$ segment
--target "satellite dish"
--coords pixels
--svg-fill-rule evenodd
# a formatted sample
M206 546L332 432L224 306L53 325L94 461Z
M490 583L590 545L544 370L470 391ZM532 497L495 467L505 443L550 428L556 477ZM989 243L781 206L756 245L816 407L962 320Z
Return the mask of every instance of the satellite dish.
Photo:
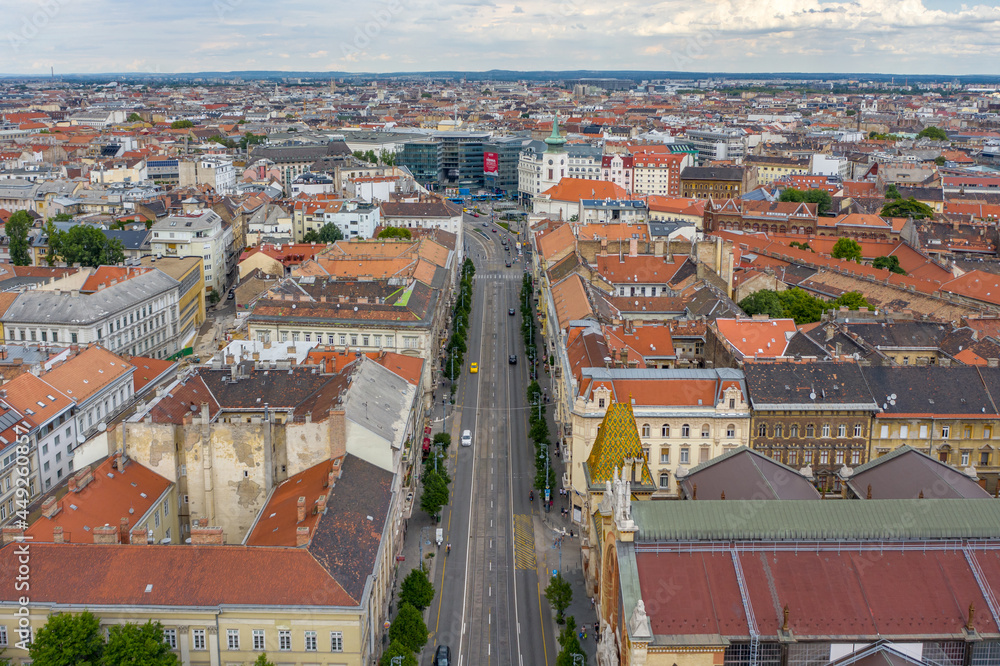
M890 400L894 401L895 400L897 399L897 395L894 393L889 396Z
M78 444L82 444L86 442L86 438L81 434L78 434L77 439Z
M815 400L817 396L815 392L811 392L809 395L810 399Z
M106 422L102 421L98 424L98 428L101 430L106 430L107 426Z

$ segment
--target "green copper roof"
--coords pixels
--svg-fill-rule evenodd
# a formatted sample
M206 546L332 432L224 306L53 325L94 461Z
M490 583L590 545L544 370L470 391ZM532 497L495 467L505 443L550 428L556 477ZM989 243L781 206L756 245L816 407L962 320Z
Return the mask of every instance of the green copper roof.
M562 150L564 145L567 141L566 139L560 136L558 126L558 115L554 116L552 132L544 141L549 147L546 152L557 152Z
M653 485L652 477L645 459L631 404L612 402L608 408L587 462L590 474L590 483L601 484L614 479L615 470L624 467L626 458L640 459L642 467L642 484ZM626 472L626 478L631 478L630 467Z
M637 540L642 542L705 540L863 540L912 540L974 538L1000 538L1000 502L978 499L891 499L885 500L691 500L664 502L633 502L632 515L639 529Z

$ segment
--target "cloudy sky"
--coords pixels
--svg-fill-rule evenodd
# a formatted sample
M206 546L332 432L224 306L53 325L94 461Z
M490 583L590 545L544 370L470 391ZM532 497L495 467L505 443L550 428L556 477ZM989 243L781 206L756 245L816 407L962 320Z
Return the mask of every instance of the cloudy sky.
M621 0L376 0L323 2L295 0L145 0L139 3L120 0L0 0L0 74L70 73L280 70L377 72L428 70L628 69L745 72L860 72L914 74L1000 74L1000 0L967 4L946 0Z

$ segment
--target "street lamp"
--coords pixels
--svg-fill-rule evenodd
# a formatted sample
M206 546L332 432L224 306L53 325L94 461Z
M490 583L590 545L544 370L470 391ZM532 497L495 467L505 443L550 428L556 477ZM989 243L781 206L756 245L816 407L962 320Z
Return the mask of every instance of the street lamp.
M391 658L391 666L402 666L403 660L403 656L396 656Z
M574 666L578 663L582 665L586 662L583 655L578 653L573 653L573 662Z

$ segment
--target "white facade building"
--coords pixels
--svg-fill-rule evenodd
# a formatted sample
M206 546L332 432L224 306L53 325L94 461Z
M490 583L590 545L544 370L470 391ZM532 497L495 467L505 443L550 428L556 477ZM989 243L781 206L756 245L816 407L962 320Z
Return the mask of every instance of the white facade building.
M225 290L228 271L229 249L233 243L232 229L224 224L221 217L212 210L202 210L187 214L171 216L154 224L152 228L151 251L154 255L160 255L170 257L201 257L204 261L204 281L207 289L221 292Z

